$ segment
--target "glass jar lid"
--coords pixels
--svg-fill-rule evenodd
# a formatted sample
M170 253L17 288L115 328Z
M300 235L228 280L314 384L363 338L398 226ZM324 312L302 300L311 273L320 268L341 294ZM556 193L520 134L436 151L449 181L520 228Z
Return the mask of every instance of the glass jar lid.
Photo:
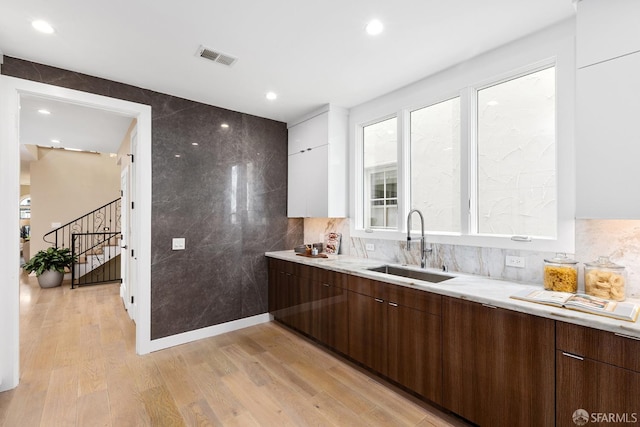
M544 259L545 262L559 264L576 264L579 262L567 257L565 253L556 253L556 257L549 259Z
M618 264L614 263L610 260L608 256L599 256L597 260L591 262L585 263L585 266L590 267L600 268L617 269L624 269L625 267Z

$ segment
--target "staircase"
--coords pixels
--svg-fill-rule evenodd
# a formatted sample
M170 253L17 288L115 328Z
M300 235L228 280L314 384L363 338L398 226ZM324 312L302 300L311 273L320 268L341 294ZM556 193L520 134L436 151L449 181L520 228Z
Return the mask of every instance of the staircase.
M118 198L44 235L43 240L53 245L57 248L70 248L73 255L77 257L77 261L71 266L71 287L111 282L121 282L120 259L120 241L121 199Z

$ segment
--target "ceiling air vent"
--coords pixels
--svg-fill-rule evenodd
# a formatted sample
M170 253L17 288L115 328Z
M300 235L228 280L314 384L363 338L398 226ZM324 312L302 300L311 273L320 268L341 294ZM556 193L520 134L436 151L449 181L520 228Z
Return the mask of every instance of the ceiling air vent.
M198 49L197 55L208 60L228 66L233 65L238 59L231 56L214 50L203 46Z

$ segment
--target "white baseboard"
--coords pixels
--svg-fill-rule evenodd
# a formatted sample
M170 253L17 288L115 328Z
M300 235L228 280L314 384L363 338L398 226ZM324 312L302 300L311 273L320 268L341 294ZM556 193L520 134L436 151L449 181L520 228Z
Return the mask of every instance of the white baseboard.
M272 316L268 313L257 315L229 322L179 334L150 341L149 346L149 352L153 352L194 341L215 336L229 332L260 324L267 323L272 320Z

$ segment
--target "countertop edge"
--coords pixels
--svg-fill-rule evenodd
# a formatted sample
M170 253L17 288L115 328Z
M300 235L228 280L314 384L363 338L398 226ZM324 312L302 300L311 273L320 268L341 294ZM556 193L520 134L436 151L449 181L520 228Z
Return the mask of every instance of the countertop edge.
M341 255L331 255L327 258L309 258L297 255L290 249L290 251L265 252L266 257L288 261L384 282L396 285L419 289L441 295L493 306L514 311L624 335L640 339L640 323L636 322L629 322L563 308L523 301L510 298L514 293L525 288L540 289L539 286L452 272L444 272L434 269L426 269L425 271L453 276L453 278L439 284L385 274L366 270L369 268L384 265L397 265L386 261L364 258L358 258ZM413 268L420 269L416 266L407 266Z

